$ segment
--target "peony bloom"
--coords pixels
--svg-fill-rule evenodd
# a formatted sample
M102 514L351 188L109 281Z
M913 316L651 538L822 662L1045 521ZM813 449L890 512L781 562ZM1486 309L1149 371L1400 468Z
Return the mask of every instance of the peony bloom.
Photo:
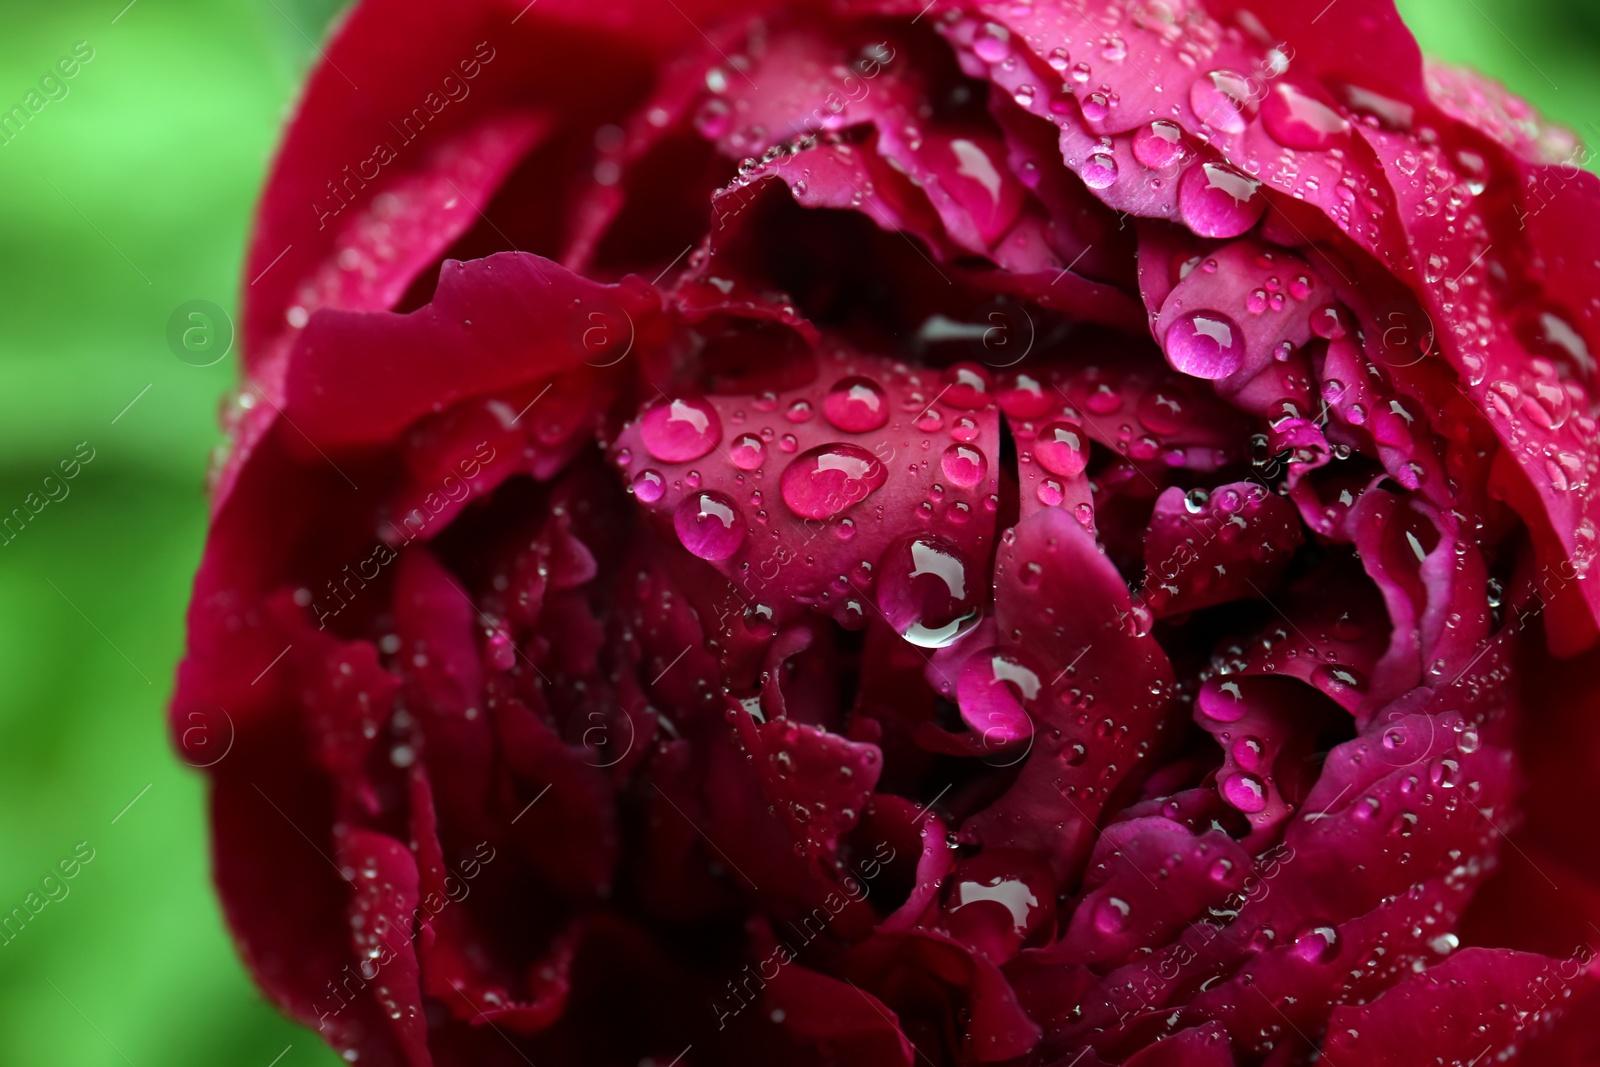
M1305 1065L1596 1063L1600 861L1590 847L1600 743L1596 618L1600 188L1572 138L1473 73L1427 64L1385 0L1240 5L1229 0L856 0L726 3L715 0L363 0L327 45L266 190L246 276L245 382L235 402L172 715L180 749L210 775L216 880L241 953L271 999L358 1065ZM199 758L210 727L231 730L225 756Z

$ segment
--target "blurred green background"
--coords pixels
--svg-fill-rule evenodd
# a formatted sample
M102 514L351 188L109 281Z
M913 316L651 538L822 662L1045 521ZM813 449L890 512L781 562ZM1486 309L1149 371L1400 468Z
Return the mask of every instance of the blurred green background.
M183 610L204 534L203 470L218 438L214 415L237 370L234 357L202 369L177 360L164 342L167 320L178 304L205 298L233 312L251 208L288 105L338 4L327 0L97 0L13 9L0 36L0 103L8 110L81 40L95 55L0 154L0 514L20 504L82 441L95 451L63 500L49 504L0 555L0 916L19 906L75 848L94 856L11 942L0 933L0 1065L328 1067L341 1061L264 1004L238 965L208 884L201 778L170 754L163 715L181 645ZM1429 52L1491 72L1591 143L1600 143L1600 0L1406 0L1400 5Z

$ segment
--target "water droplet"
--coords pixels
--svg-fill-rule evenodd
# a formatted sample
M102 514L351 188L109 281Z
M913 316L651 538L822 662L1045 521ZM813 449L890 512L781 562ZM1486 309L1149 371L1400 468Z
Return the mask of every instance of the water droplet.
M1313 673L1313 680L1319 689L1331 696L1337 697L1346 693L1360 694L1364 690L1366 682L1361 673L1349 667L1337 664L1322 664Z
M1016 654L996 647L969 658L963 667L957 683L958 701L962 718L972 730L981 734L987 747L996 747L1031 736L1034 726L1026 707L1038 698L1042 688L1040 675Z
M1266 201L1259 182L1224 164L1208 162L1188 168L1179 181L1179 209L1184 223L1198 236L1223 238L1236 237L1248 231L1266 210Z
M1191 154L1185 142L1182 128L1176 123L1166 120L1158 120L1134 132L1132 150L1136 159L1147 168L1169 172L1186 161Z
M1046 393L1043 384L1036 378L1026 373L1018 372L1009 384L999 392L998 402L1005 414L1017 419L1032 419L1044 415L1052 406L1052 396Z
M951 879L955 886L948 909L952 913L981 900L998 904L1010 912L1013 929L1018 936L1026 936L1041 913L1040 895L1028 880L999 873L1005 862L1005 853L985 853L964 862Z
M985 476L987 469L987 461L982 451L972 445L958 443L950 446L945 450L941 458L941 467L946 477L957 486L965 488L976 486Z
M1164 346L1168 361L1175 369L1198 378L1214 380L1225 377L1239 370L1245 355L1243 335L1239 327L1225 315L1210 311L1196 311L1178 318L1167 330Z
M1074 477L1084 472L1089 460L1089 441L1083 430L1074 423L1065 420L1051 422L1041 429L1036 438L1033 448L1034 454L1041 466L1053 473L1067 477Z
M1096 152L1089 155L1085 161L1080 176L1084 184L1093 189L1106 189L1115 183L1118 173L1117 164L1114 156L1107 152Z
M1292 944L1292 951L1301 958L1309 963L1322 964L1329 963L1337 956L1340 938L1338 932L1332 925L1318 925L1307 926L1297 937Z
M712 404L700 399L662 399L650 405L641 417L639 429L641 438L651 455L664 462L685 462L700 458L716 447L721 438L722 429L720 419Z
M664 493L665 487L665 480L661 473L652 469L641 470L632 480L632 487L635 497L646 504L654 503L660 499Z
M1267 793L1265 785L1259 777L1248 773L1239 773L1231 776L1223 782L1221 791L1224 798L1237 809L1247 814L1262 811L1267 805Z
M989 63L999 63L1011 55L1010 32L1006 27L989 21L977 35L972 48L979 58Z
M982 591L970 580L969 567L954 542L935 534L900 538L887 549L877 567L876 592L879 608L894 629L910 643L926 648L940 648L952 644L979 623Z
M1262 121L1268 132L1278 143L1293 149L1320 151L1330 148L1350 127L1348 121L1332 108L1290 84L1279 82L1262 103Z
M809 449L791 461L781 476L780 489L785 502L801 518L829 518L860 502L887 481L887 469L873 454L860 446L844 443L836 443Z
M941 399L951 406L967 410L977 410L986 407L990 403L989 393L992 387L992 377L987 370L976 364L968 362L954 365L945 372L946 387L942 391Z
M847 377L836 383L829 391L824 401L824 414L831 423L842 431L850 433L865 433L879 429L887 423L889 415L888 404L883 390L876 382L864 377Z
M1095 925L1102 934L1114 935L1125 931L1129 925L1130 905L1119 897L1108 896L1098 904L1095 914Z
M697 130L708 140L718 140L727 133L731 124L731 109L725 100L717 98L710 98L699 109L694 120Z
M1200 77L1191 84L1189 99L1192 110L1202 122L1225 133L1236 134L1245 131L1250 109L1251 90L1248 79L1243 75L1228 69L1218 69Z
M1317 336L1327 339L1336 339L1344 336L1347 332L1344 319L1345 315L1339 306L1326 305L1313 312L1310 321L1311 329Z
M727 559L738 551L746 536L746 523L737 506L727 497L718 492L704 491L689 495L678 506L674 515L674 525L680 541L688 551L701 558L713 561Z
M734 440L729 449L729 455L734 465L740 470L749 471L759 469L766 458L766 446L760 437L753 434L744 434Z
M1141 397L1137 407L1137 415L1141 423L1153 433L1160 435L1175 434L1189 423L1189 413L1184 404L1185 398L1181 390L1170 386L1149 388Z

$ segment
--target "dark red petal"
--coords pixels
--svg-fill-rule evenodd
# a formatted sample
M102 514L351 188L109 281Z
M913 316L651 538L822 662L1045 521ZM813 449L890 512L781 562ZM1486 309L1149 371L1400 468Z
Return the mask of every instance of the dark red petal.
M353 874L354 893L349 908L351 946L357 962L353 972L363 986L370 982L374 1004L387 1020L405 1055L405 1062L416 1067L431 1067L432 1061L428 1051L427 1026L419 983L418 960L412 944L413 920L419 901L417 867L411 852L399 840L367 831L355 830L337 840L339 859ZM334 981L342 986L352 972L347 968Z
M1368 1063L1378 1067L1408 1067L1424 1057L1446 1062L1469 1062L1476 1057L1497 1057L1537 1038L1562 1016L1562 1001L1593 986L1596 974L1584 963L1500 950L1469 948L1421 973L1409 976L1369 1004L1336 1008L1330 1021L1325 1056L1332 1060Z
M769 1014L804 1042L810 1043L844 1067L876 1067L880 1064L911 1067L916 1050L900 1029L895 1013L876 997L857 986L792 963L781 967L764 994Z
M609 324L640 331L647 329L659 300L637 279L615 286L591 283L540 257L509 253L470 263L452 262L443 267L433 303L408 315L328 311L317 316L300 339L290 362L285 410L301 432L322 448L384 443L423 416L462 398L509 388L578 369L596 358L582 343L588 312L600 315Z

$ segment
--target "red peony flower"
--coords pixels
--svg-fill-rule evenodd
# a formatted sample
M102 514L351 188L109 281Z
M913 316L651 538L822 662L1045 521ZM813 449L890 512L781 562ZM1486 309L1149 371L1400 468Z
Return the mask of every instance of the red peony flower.
M1381 1065L1597 1062L1600 875L1591 826L1600 744L1595 580L1600 180L1578 169L1575 140L1475 74L1428 64L1384 0L1297 5L846 0L783 3L365 0L329 42L268 185L246 274L245 383L234 405L173 713L180 749L211 775L216 879L242 954L274 1002L360 1065L669 1064Z

